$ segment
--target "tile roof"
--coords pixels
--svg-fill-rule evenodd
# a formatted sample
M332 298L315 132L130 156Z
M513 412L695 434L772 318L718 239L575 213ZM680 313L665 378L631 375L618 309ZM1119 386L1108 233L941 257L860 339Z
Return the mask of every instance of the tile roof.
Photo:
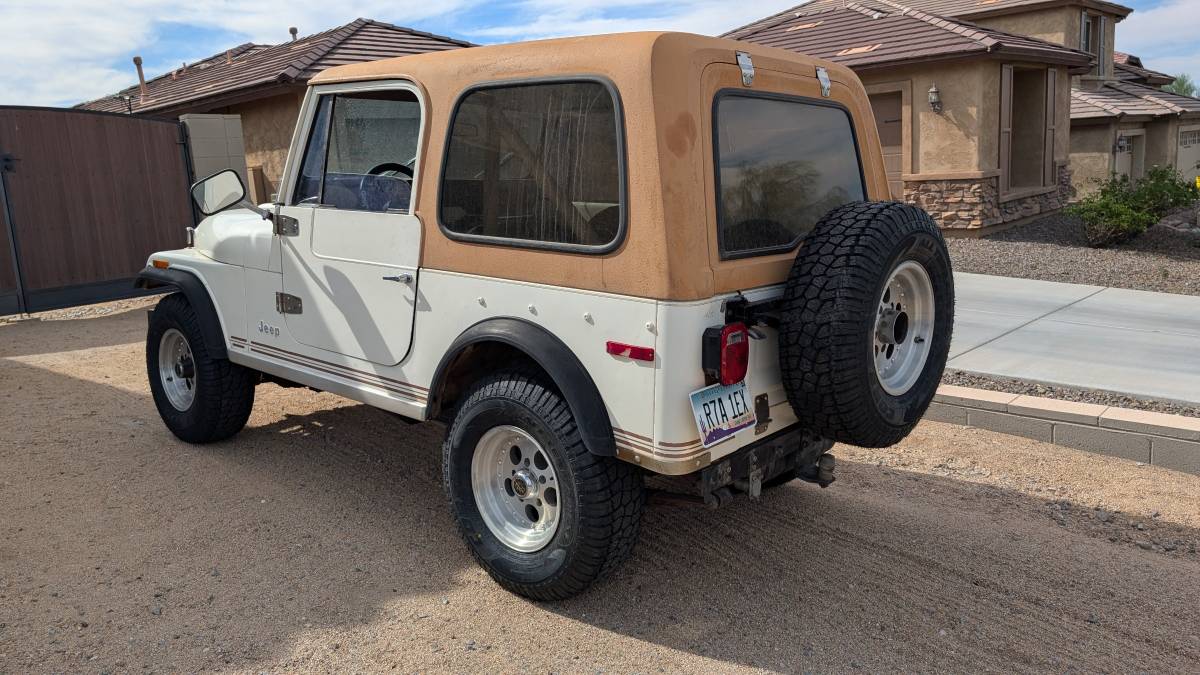
M1138 56L1114 50L1113 54L1114 68L1114 76L1120 80L1131 81L1153 85L1164 85L1172 83L1175 79L1173 76L1146 68Z
M1132 9L1116 3L1105 0L909 0L906 4L916 9L949 17L970 17L1009 12L1026 8L1037 9L1042 5L1051 6L1071 4L1090 6L1123 17L1131 13ZM788 16L807 15L844 7L849 0L811 0L763 20L765 21Z
M860 0L844 2L839 1L835 6L815 13L798 15L793 12L775 16L726 33L724 37L792 50L841 63L854 68L865 68L978 54L1000 54L1044 62L1084 67L1092 63L1090 54L1034 38L1017 35L925 12L891 0Z
M1072 89L1071 119L1075 120L1132 116L1158 116L1190 114L1200 114L1200 99L1179 95L1148 86L1126 82L1106 82L1096 90Z
M345 25L292 41L274 45L244 44L147 81L147 96L143 102L137 84L105 97L79 104L79 108L126 113L127 108L122 96L129 96L134 113L174 110L211 98L264 86L305 82L318 72L333 66L405 55L474 46L467 42L361 18Z

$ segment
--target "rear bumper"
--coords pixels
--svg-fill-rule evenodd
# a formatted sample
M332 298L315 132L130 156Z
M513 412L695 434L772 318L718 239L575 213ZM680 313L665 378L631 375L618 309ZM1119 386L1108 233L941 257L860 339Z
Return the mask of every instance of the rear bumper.
M706 504L711 507L720 506L732 498L735 492L758 496L765 482L789 472L800 478L825 485L832 481L831 468L828 476L817 469L820 459L833 445L832 441L817 437L799 426L793 426L748 445L717 461L700 472L700 492Z

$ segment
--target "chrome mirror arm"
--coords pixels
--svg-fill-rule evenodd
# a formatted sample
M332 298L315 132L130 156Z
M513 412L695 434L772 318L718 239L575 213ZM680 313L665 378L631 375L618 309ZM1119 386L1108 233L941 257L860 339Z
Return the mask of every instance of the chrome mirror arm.
M238 205L250 210L261 216L263 220L273 220L275 215L272 211L264 209L253 203L248 199L243 198Z

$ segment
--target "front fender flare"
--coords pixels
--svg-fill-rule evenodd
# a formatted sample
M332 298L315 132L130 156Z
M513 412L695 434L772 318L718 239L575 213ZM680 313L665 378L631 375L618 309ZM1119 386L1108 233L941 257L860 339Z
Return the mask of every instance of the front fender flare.
M199 318L204 342L209 354L216 358L227 359L226 342L215 306L203 282L193 273L175 269L163 269L147 267L140 271L134 282L134 287L142 289L153 289L164 288L182 292Z
M458 355L471 345L488 342L500 343L520 350L545 371L566 401L574 417L585 447L593 454L601 456L616 456L617 452L610 419L599 391L587 370L570 348L557 337L544 328L526 320L508 317L488 319L475 324L463 332L453 341L438 365L432 381L430 405L436 407L448 369Z

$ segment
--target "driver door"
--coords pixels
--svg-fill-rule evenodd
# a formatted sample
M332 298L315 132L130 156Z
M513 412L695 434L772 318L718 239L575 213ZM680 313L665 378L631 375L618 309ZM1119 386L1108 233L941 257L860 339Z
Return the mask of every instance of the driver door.
M281 236L284 309L284 322L292 336L314 359L330 352L385 365L395 365L405 358L411 341L422 230L421 221L411 212L422 124L422 106L414 87L395 83L365 85L322 87L310 94L307 138L302 161L282 213L296 218L300 227L297 236Z

